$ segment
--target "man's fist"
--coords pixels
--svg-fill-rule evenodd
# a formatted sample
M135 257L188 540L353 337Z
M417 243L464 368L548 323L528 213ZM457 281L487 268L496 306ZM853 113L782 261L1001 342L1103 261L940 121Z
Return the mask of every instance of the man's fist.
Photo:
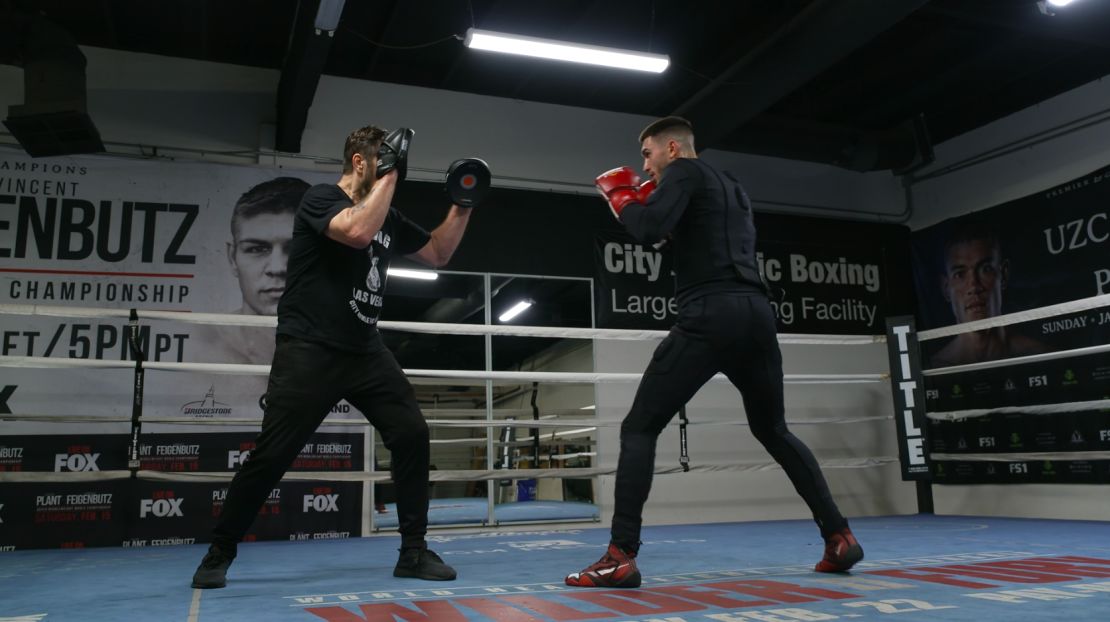
M649 180L641 184L639 176L629 167L623 166L606 172L596 178L595 183L598 190L607 201L615 217L619 220L620 214L628 204L634 202L643 203L655 188L654 180Z
M414 131L408 128L397 128L388 134L383 140L378 151L378 160L376 172L376 178L380 179L391 170L398 170L398 182L403 181L407 171L407 158L409 147Z

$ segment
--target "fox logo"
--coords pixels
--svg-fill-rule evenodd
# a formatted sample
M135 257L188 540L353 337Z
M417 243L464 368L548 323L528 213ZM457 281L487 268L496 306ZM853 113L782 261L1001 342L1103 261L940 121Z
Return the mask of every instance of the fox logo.
M250 450L243 451L237 450L230 450L228 453L228 468L233 469L245 463L249 457L250 453Z
M337 505L338 493L332 494L323 494L317 495L311 494L303 496L303 512L313 511L318 512L339 512Z
M72 454L55 454L54 468L55 472L69 471L80 472L99 471L97 461L100 455L99 453L76 453Z
M161 518L170 517L183 517L183 513L181 508L184 498L164 498L160 499L142 499L140 503L140 518L144 518L150 515Z

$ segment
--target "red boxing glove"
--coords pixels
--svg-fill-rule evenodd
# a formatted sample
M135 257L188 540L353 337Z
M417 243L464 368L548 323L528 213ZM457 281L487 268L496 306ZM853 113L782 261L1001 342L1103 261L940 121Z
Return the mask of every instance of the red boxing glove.
M602 174L595 179L595 184L598 190L607 201L615 217L619 219L620 213L628 203L640 201L639 192L640 177L629 167L625 166L610 170Z

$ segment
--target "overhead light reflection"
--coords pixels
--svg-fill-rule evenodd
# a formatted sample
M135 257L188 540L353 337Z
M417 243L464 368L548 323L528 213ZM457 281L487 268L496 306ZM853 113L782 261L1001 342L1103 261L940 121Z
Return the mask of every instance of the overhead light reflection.
M518 302L513 306L499 316L499 321L503 322L507 322L514 318L518 315L532 306L534 301L530 300L523 300Z
M438 279L438 273L430 271L417 270L398 268L388 268L388 275L390 276L423 280L434 280Z

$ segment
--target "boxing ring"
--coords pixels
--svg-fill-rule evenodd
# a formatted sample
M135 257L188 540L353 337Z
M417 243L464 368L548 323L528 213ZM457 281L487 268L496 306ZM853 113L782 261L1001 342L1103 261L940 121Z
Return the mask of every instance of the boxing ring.
M433 439L433 445L484 446L486 469L433 469L432 482L491 482L484 496L433 498L428 542L460 575L453 583L433 584L390 577L397 547L393 506L377 499L377 486L388 482L388 471L377 469L376 445L364 419L329 416L324 425L366 433L366 460L350 470L291 470L283 481L349 483L363 486L363 537L244 543L223 590L192 590L187 582L206 547L199 543L157 547L16 550L0 553L0 621L150 619L154 620L521 621L773 621L860 619L984 620L1100 619L1110 602L1110 523L920 514L848 518L868 556L847 575L819 575L811 570L824 547L810 519L645 526L639 562L645 587L634 590L577 590L563 586L562 577L596 559L609 539L596 503L543 500L501 504L491 483L505 480L586 479L613 474L615 459L603 466L599 457L616 449L598 444L596 433L620 423L581 413L528 419L535 409L494 409L489 399L483 416L443 408L425 411L430 428L485 431L482 437ZM77 368L126 370L137 377L131 416L97 417L96 422L129 426L128 468L85 472L0 472L0 487L82 481L227 482L233 472L173 472L145 469L138 451L142 435L159 426L256 426L261 418L200 419L143 415L142 396L146 374L210 373L264 376L269 366L148 361L3 356L0 366L39 369ZM476 383L492 398L494 385L636 385L639 373L405 369L413 384ZM684 417L671 422L683 444L680 461L657 460L656 477L688 477L692 487L704 473L745 473L778 468L766 459L711 464L698 459L697 445L686 451L686 428L742 435L743 421L686 421ZM652 341L663 332L381 322L382 330L576 339ZM204 314L5 305L0 313L126 319L133 326L144 320L273 326L274 318ZM785 375L790 385L887 385L892 375L884 370L871 373ZM1108 344L1083 349L920 372L930 377L1109 351ZM782 345L888 348L884 336L783 336ZM982 321L1002 325L1106 306L1110 295ZM929 452L930 461L1001 462L1077 458L1020 452L984 454ZM899 462L898 456L821 457L822 469L876 469ZM1043 414L1106 410L1110 399L1010 407ZM787 421L795 429L894 420L891 415L792 420L788 403ZM87 417L5 413L0 422L88 423ZM567 455L547 453L545 463L581 465L538 468L537 444L569 443L586 448ZM999 412L999 408L928 412L930 422L967 420ZM986 327L970 323L917 335L923 341ZM1109 458L1106 452L1082 452L1081 459ZM492 468L500 456L515 468Z

